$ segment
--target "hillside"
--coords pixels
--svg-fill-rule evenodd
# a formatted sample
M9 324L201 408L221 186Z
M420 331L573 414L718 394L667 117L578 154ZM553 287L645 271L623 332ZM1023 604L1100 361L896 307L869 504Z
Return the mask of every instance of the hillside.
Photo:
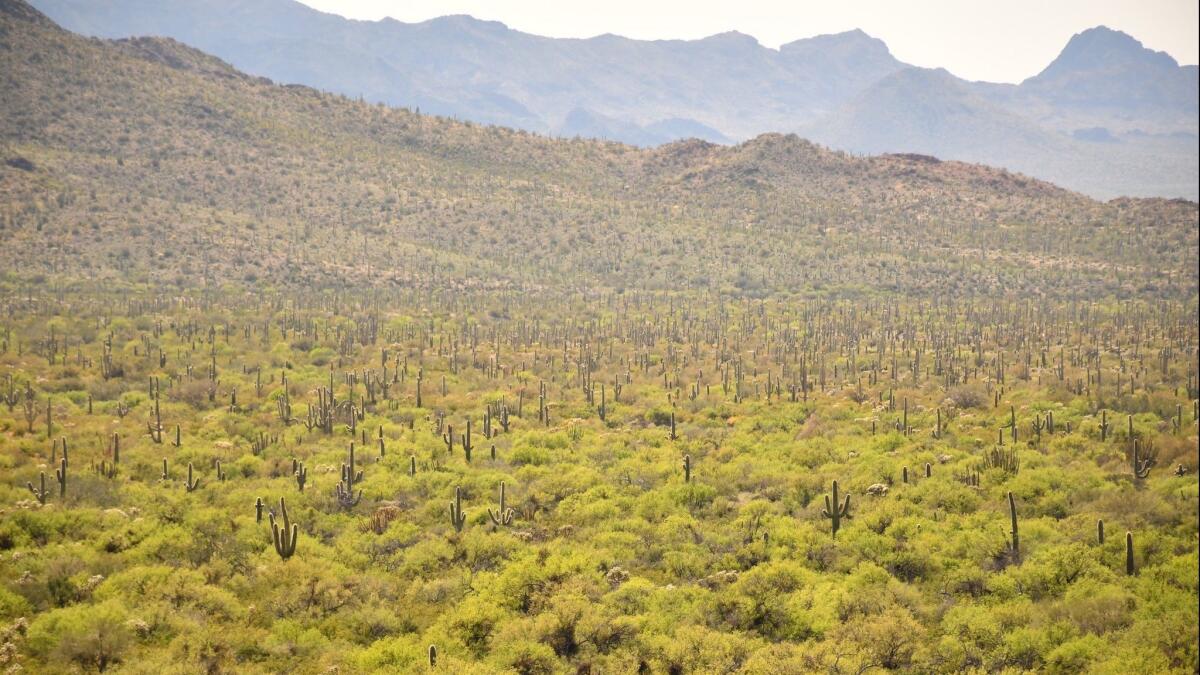
M1095 197L1146 196L1200 198L1196 66L1180 66L1170 56L1147 49L1132 36L1100 26L1079 33L1043 72L1017 85L970 82L945 74L936 88L919 87L905 96L959 97L965 90L986 101L972 104L973 115L1012 118L963 144L941 141L964 132L955 117L916 117L913 107L892 108L894 79L907 69L880 40L858 30L801 39L771 50L745 34L729 32L698 40L634 40L608 34L588 39L556 39L522 33L497 22L452 15L412 24L392 20L354 21L315 10L292 0L34 0L34 4L70 30L109 39L151 35L170 37L224 59L245 72L375 102L559 136L601 138L648 147L690 137L725 143L744 141L762 133L818 135L835 148L854 152L880 147L998 166L1059 184ZM852 126L846 119L861 110L883 124ZM1026 149L1030 130L1049 140L1044 148Z
M61 30L22 3L5 0L0 50L0 135L3 145L3 265L13 272L102 281L122 278L185 284L257 279L282 284L397 284L738 289L764 293L797 291L838 294L890 288L915 293L1108 295L1195 293L1196 204L1136 199L1104 204L1032 179L979 166L899 157L854 158L786 135L766 135L730 148L691 140L646 150L611 143L557 140L354 101L302 87L272 85L168 39L88 40Z

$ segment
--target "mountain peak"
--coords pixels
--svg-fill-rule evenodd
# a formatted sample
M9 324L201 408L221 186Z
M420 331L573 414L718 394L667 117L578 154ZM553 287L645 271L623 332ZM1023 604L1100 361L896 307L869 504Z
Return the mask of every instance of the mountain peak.
M1175 59L1167 54L1146 48L1140 41L1125 33L1102 26L1098 26L1074 35L1056 59L1039 74L1024 81L1020 86L1021 91L1061 104L1078 108L1087 106L1130 111L1149 108L1177 111L1177 114L1186 114L1197 109L1197 82L1193 70L1180 67Z
M807 45L819 44L825 46L852 46L888 50L886 44L881 40L868 34L860 29L857 28L837 33L817 35L792 41L781 46L781 50L801 48Z
M702 43L712 44L742 48L757 48L761 46L756 37L735 30L731 30L707 36L698 41Z
M1053 76L1074 71L1093 71L1118 67L1137 67L1170 70L1178 67L1177 61L1168 54L1148 49L1138 40L1129 34L1100 25L1073 35L1058 57L1036 77Z
M831 34L825 34L796 40L782 45L779 51L786 57L795 60L847 61L861 63L871 62L892 67L900 65L884 41L878 38L871 36L860 29Z
M488 30L502 32L509 30L508 26L500 21L480 19L468 14L450 14L429 19L419 24L440 29L465 30Z

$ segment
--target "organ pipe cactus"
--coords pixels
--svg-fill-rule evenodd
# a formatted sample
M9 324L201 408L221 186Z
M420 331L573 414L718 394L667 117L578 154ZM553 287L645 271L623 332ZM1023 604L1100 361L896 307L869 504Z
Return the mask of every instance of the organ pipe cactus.
M272 531L272 538L275 549L281 559L286 560L294 554L298 539L298 525L291 523L284 499L281 496L279 505L282 519L282 528L277 521L275 513L269 513L269 520Z
M1016 446L1005 448L996 446L984 456L984 460L982 465L984 469L1000 469L1010 475L1016 475L1020 469L1020 461Z
M839 494L839 483L835 479L832 484L832 501L830 495L825 495L825 507L822 511L822 515L831 520L832 535L835 537L840 528L842 519L850 519L851 515L849 510L851 497L850 494L846 494L844 501L840 501Z

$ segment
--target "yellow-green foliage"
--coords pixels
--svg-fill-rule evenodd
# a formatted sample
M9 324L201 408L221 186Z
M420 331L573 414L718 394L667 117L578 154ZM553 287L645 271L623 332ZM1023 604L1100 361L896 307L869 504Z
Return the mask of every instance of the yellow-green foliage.
M848 302L779 300L754 303L678 294L464 294L453 314L423 292L376 291L366 296L300 291L290 294L201 296L61 294L9 294L0 339L0 395L12 377L14 407L1 406L0 610L12 648L3 657L32 670L66 670L421 671L436 645L439 667L472 672L738 672L1022 670L1188 672L1197 664L1195 353L1196 313L1161 304L1126 303L1086 308L1048 303L1035 323L1021 302L995 301L983 317L971 303L856 305ZM22 412L27 381L39 410L53 406L53 439L69 438L69 481L65 499L52 491L43 507L24 486L55 464L41 419L30 433ZM1096 421L1104 410L1113 420L1135 412L1135 435L1157 458L1145 480L1132 476L1126 430L1102 443ZM256 522L255 500L277 510L282 496L300 533L294 556L276 554L267 515ZM983 468L1012 407L1017 418L1019 467ZM150 377L159 378L162 426L181 429L181 447L148 434ZM332 374L335 416L332 434L304 423ZM834 479L853 502L834 539L822 506ZM340 503L334 495L353 440L361 503ZM484 439L481 420L487 406L508 406L510 431ZM472 419L474 457L442 442L446 425L463 430ZM623 382L602 420L584 388ZM122 441L115 477L94 472L116 433ZM1010 551L1009 491L1019 512L1020 557ZM105 344L128 345L110 357L122 376L104 377ZM1054 412L1056 432L1031 433L1036 415ZM1133 576L1124 570L1126 530L1135 533ZM457 487L463 512L460 532L447 515ZM511 522L493 521L502 482ZM284 374L294 419L279 417ZM310 473L302 493L292 473L293 458ZM536 418L543 384L551 422ZM1108 335L1105 347L1087 352L1092 334ZM1182 430L1172 427L1176 401L1185 410ZM1103 546L1096 541L1097 518L1110 529ZM200 487L183 490L189 462ZM424 380L422 407L415 404L417 372Z
M0 0L0 669L30 672L236 673L425 672L500 673L1197 672L1197 205L1156 199L1100 202L1001 171L956 163L851 157L777 134L726 149L691 141L648 150L464 124L262 81L170 40L88 41L57 29L18 0ZM834 483L851 502L834 535L822 506ZM270 521L284 499L297 544L274 546ZM493 519L501 484L510 513ZM461 442L471 420L471 462ZM1013 551L1010 492L1020 550Z

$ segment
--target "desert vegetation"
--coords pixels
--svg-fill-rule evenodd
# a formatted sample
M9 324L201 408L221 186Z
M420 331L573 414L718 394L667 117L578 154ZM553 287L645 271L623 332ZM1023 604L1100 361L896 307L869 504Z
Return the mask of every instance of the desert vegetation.
M187 667L214 670L412 670L429 665L493 672L803 672L871 669L1122 671L1135 660L1158 672L1189 671L1196 663L1196 314L1167 304L1065 305L1019 303L776 301L648 293L565 296L551 301L506 293L428 295L418 292L99 296L65 290L56 296L8 297L2 337L4 465L0 609L9 622L6 663L89 670Z
M0 668L10 672L410 672L537 673L1193 672L1197 669L1198 461L1197 205L1145 199L1101 203L1010 173L917 157L851 158L790 137L768 136L731 149L686 142L655 150L541 137L396 110L254 79L168 40L89 41L61 31L18 1L0 2L0 583Z

